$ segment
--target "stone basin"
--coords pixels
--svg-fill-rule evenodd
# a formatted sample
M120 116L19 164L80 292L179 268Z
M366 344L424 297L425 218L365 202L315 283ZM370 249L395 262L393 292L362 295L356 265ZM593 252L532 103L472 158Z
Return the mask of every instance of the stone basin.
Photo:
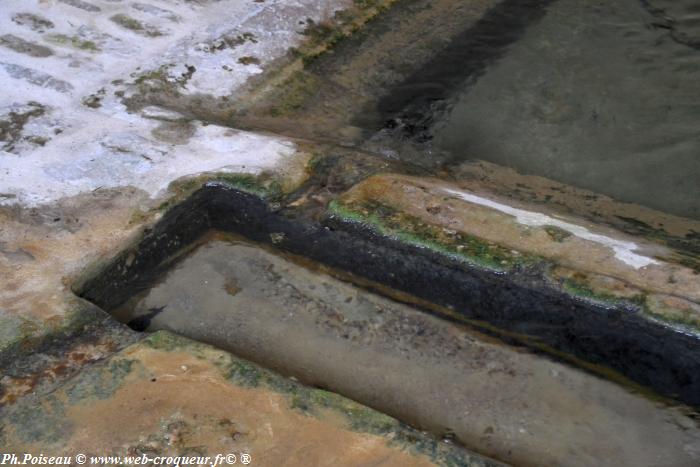
M700 225L697 214L697 108L697 9L691 2L450 0L216 1L7 0L0 14L0 330L0 452L57 455L252 455L252 465L699 465L700 384Z

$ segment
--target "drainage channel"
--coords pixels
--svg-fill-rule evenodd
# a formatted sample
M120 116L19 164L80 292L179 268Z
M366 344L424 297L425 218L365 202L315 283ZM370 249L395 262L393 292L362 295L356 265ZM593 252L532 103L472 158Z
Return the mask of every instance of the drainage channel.
M333 277L339 273L345 280L354 277L333 267L378 279L368 271L383 269L387 276L404 278L403 290L421 296L425 290L456 285L439 261L417 263L420 254L377 249L379 240L360 240L360 234L331 229L275 212L257 197L212 183L169 212L139 244L121 254L110 266L83 286L79 292L140 332L165 329L218 346L308 384L337 392L435 434L451 438L480 453L518 465L698 465L700 431L681 407L675 408L584 371L493 339L453 320L441 319L409 304L397 302ZM530 306L538 296L519 300L512 283L495 303L512 300L511 306ZM638 356L653 349L654 342L629 340ZM593 311L582 305L574 310L584 324ZM678 342L676 338L658 349L659 355ZM433 274L430 282L416 280L421 273ZM473 306L465 308L465 315L476 314ZM212 233L212 229L244 235ZM382 264L367 264L373 256ZM693 360L687 351L681 361ZM599 310L609 317L614 310ZM624 331L634 338L636 332Z

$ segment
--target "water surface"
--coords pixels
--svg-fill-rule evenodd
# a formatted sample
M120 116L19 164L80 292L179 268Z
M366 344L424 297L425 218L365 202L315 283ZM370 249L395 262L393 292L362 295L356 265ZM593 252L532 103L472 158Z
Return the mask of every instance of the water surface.
M167 274L163 281L116 313L118 318L142 330L166 329L222 348L306 383L334 391L434 433L459 440L471 449L516 465L620 466L697 466L700 462L700 431L694 422L677 410L652 401L625 388L585 372L503 344L463 326L430 315L418 309L373 294L313 269L246 242L215 240L194 251Z
M446 117L432 128L435 146L451 152L453 160L482 159L605 194L622 201L636 203L687 217L700 218L700 3L694 0L658 1L619 0L614 2L599 0L559 0L548 5L544 16L533 24L478 76L469 76L450 104Z

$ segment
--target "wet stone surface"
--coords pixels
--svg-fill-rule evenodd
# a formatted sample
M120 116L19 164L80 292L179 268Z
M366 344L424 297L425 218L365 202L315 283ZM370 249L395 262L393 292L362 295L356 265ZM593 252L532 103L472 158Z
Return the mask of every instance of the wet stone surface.
M160 283L113 314L137 330L168 330L226 349L309 384L335 391L433 432L455 437L469 448L516 465L695 465L700 457L700 431L693 420L672 407L666 407L592 375L495 342L473 331L431 316L422 311L377 296L273 254L252 244L214 239L180 262Z
M84 281L109 282L108 299L129 297L128 283L143 290L154 265L190 243L208 228L250 227L259 240L335 264L366 278L378 270L384 284L397 284L384 256L387 243L432 261L411 263L450 266L454 257L483 260L497 274L531 266L526 259L545 250L554 259L548 280L587 307L629 299L643 305L652 333L677 332L690 339L698 329L698 224L487 164L465 164L401 133L404 121L391 121L400 138L390 131L370 138L386 122L379 99L398 85L401 99L449 93L464 76L464 69L438 86L410 83L410 77L465 31L470 45L460 53L488 65L476 87L494 82L512 60L523 66L523 44L543 52L531 61L536 72L568 64L572 57L557 55L572 31L585 37L610 29L625 36L621 43L645 48L650 38L660 39L625 89L635 89L648 77L661 77L671 106L681 99L697 48L693 4L643 1L645 20L562 29L575 11L588 20L592 0L574 6L570 1L422 0L394 1L84 0L32 1L5 0L0 17L0 333L0 444L18 452L162 453L213 452L251 448L257 465L493 465L453 444L458 440L475 450L518 465L698 465L700 435L692 416L637 387L643 394L533 354L334 279L317 265L244 243L217 240L198 249L145 294L120 311L119 318L138 330L169 329L220 346L312 385L337 391L433 432L433 438L330 392L309 388L220 351L160 332L150 336L133 332L78 295ZM552 129L588 116L560 110L571 94L538 93L538 113ZM694 51L676 55L677 88L655 67L656 53L681 46ZM554 203L565 212L605 221L605 228L559 218L546 207ZM389 219L391 236L346 237L348 224L366 232ZM359 254L353 247L312 251L318 241L339 238L367 247ZM378 290L415 304L404 292L463 290L446 282L421 290ZM647 101L669 119L693 115L692 104L666 114L658 95ZM591 87L581 86L583 97L598 89L590 70L578 70ZM626 13L630 2L614 7L600 2L601 15ZM685 126L676 134L678 155L689 145ZM218 186L212 205L192 193ZM153 251L134 251L131 246L155 239ZM408 133L423 135L431 126L420 120ZM493 57L488 40L500 40L502 56ZM623 225L627 234L645 236L639 242L608 228ZM493 110L522 90L494 98ZM692 361L693 354L673 351L673 359ZM378 171L395 175L361 184ZM260 233L255 226L269 221L276 229ZM288 137L235 129L268 129ZM634 32L652 17L650 32ZM658 377L667 366L644 368ZM188 223L172 226L185 209ZM328 221L348 214L346 226ZM517 10L508 23L493 20ZM362 271L358 264L374 264L374 271ZM651 151L667 152L666 141ZM409 213L415 224L401 224Z
M641 204L678 215L700 219L700 138L697 130L700 112L696 104L700 88L700 50L696 39L700 31L696 1L667 2L626 0L618 2L563 0L550 3L540 20L529 26L518 40L502 51L479 73L473 73L447 105L449 110L433 124L434 145L459 160L478 158L608 195L622 201Z
M234 454L238 463L242 453L249 455L253 465L351 465L496 467L500 464L431 438L392 419L334 394L308 388L219 350L166 333L161 332L96 364L47 394L34 394L0 412L2 444L10 453L40 453L73 457L78 453L95 456L201 457Z

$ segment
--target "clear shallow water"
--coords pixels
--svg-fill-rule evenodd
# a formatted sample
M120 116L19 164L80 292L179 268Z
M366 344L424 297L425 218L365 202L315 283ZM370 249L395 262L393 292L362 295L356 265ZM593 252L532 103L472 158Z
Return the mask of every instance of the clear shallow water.
M146 331L165 329L217 346L310 384L332 390L438 434L450 433L469 448L516 465L633 466L696 466L700 461L700 431L694 422L674 409L653 402L622 387L582 371L500 343L461 326L437 318L413 308L373 294L245 242L213 240L194 251L165 276L161 282L114 314L120 319Z
M453 100L445 118L433 127L434 145L450 152L455 160L482 159L606 194L622 201L637 203L687 217L700 218L700 4L695 0L655 1L621 0L614 2L599 0L557 0L547 7L545 16L534 24L479 76L470 77Z

